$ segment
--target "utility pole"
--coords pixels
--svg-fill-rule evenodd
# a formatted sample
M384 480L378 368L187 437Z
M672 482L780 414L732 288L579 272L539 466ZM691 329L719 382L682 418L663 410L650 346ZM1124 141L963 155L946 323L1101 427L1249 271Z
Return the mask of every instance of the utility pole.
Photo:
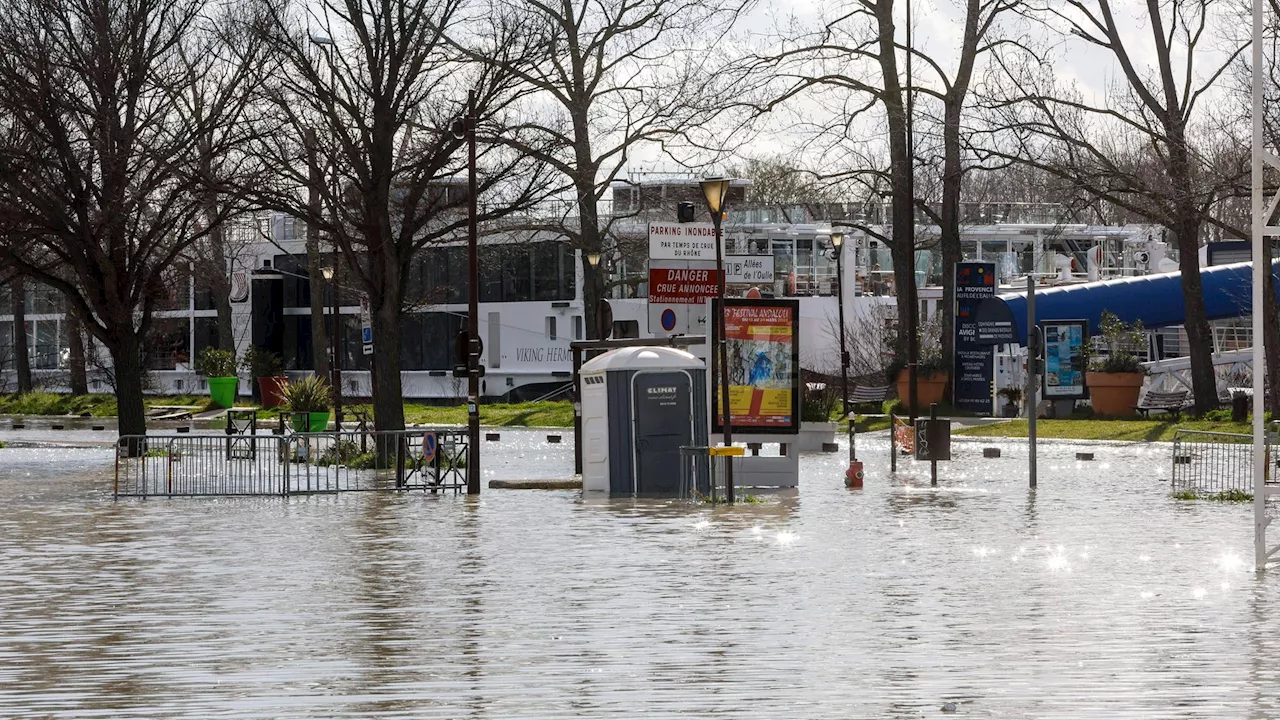
M1035 320L1035 278L1033 272L1027 275L1027 318L1026 322L1027 340L1027 354L1026 403L1028 410L1029 432L1029 486L1034 490L1037 485L1036 449L1037 415L1037 406L1036 395L1039 383L1038 378L1040 342Z
M475 91L471 90L468 97L468 113L464 122L468 148L468 334L467 372L468 376L468 464L467 469L468 495L477 495L481 492L480 463L480 341L478 329L478 284L477 171L476 128L477 120Z

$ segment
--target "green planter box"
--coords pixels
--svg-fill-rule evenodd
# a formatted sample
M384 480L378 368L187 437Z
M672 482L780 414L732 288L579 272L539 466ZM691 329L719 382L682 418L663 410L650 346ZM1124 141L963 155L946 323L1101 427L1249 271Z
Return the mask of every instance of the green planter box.
M292 420L295 432L303 433L310 432L314 433L326 431L330 416L330 411L324 411L322 412L298 413L293 416Z
M238 377L207 377L211 398L215 404L227 409L234 407L235 400L237 393Z

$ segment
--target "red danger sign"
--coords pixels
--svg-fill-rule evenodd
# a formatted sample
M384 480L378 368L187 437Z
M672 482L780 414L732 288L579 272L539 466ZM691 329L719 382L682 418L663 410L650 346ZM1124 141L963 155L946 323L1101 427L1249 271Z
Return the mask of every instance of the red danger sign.
M649 268L649 303L668 304L703 304L706 299L718 296L719 276L715 269L661 268Z

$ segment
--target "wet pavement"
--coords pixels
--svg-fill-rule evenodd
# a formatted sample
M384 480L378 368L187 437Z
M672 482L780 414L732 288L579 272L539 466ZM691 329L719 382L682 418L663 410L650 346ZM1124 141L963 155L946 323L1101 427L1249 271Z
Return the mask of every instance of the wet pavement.
M800 491L730 508L588 497L573 491L487 491L480 497L369 493L287 498L110 500L112 451L103 449L0 448L0 718L615 718L619 717L850 718L982 717L987 718L1280 718L1280 573L1252 574L1250 506L1183 502L1169 498L1170 446L1097 445L1093 462L1075 462L1076 444L1041 445L1039 489L1027 490L1025 442L957 442L937 488L928 487L927 466L906 461L889 477L885 436L860 439L868 485L855 493L842 488L842 455L803 455ZM571 433L560 446L546 443L547 431L502 431L502 441L485 444L486 479L566 476L572 463ZM1001 447L1003 458L984 461L982 447Z

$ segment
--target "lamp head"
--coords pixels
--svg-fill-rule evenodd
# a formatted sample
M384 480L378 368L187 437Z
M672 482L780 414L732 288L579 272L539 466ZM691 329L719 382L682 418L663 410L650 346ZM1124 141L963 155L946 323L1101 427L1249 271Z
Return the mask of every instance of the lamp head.
M586 253L586 259L591 267L597 267L601 258L601 253L598 251L590 251Z
M838 251L842 246L844 237L844 232L832 232L830 236L831 244Z
M320 269L321 274L325 280L332 280L334 273L334 268L330 266L325 266Z
M713 217L719 216L723 211L731 180L724 178L709 178L704 180L700 184L707 202L708 208Z

